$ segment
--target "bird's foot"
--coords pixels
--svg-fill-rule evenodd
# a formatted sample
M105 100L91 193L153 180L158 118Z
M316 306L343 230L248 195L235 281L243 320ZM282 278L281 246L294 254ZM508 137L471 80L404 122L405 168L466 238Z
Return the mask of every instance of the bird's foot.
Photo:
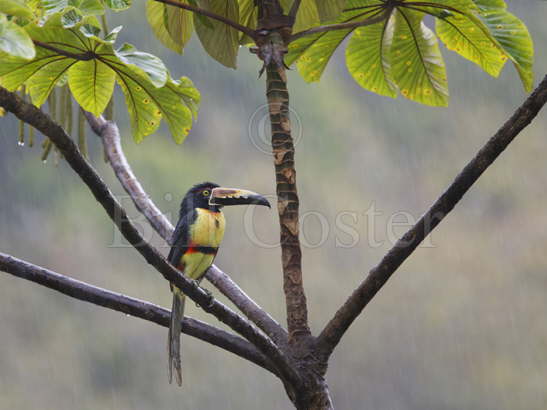
M199 289L206 293L208 299L206 305L203 307L207 308L211 308L214 303L214 297L211 291L207 289L200 286L200 282L197 280L192 280L192 285L197 289ZM196 304L197 307L200 307L197 303Z
M206 308L211 308L213 305L215 300L213 295L212 292L207 289L203 288L202 289L207 295L208 300L206 306Z

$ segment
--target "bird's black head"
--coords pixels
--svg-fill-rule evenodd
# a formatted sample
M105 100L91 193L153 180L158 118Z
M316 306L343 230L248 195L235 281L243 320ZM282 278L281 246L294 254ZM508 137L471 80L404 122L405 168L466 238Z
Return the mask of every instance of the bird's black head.
M181 212L183 209L188 211L195 208L200 208L213 210L217 211L218 207L209 203L213 189L219 187L219 185L211 182L204 182L195 185L187 192L183 199L181 206Z
M262 205L270 207L270 205L266 198L254 192L241 189L220 187L217 183L205 182L193 186L186 194L181 205L181 214L185 213L193 209L198 208L208 209L214 211L219 211L221 207L225 206L251 204Z

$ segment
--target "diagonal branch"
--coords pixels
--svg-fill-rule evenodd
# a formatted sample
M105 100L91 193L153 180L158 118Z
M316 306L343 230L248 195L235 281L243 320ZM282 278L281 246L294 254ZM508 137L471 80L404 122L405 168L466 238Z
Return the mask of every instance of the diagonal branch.
M352 29L356 28L375 24L388 19L393 9L392 7L387 7L383 13L375 15L367 19L355 22L351 22L334 24L325 25L313 27L309 29L298 32L292 35L289 40L289 43L294 41L302 37L307 36L313 34L337 30L348 29Z
M547 75L543 80L534 91L512 116L484 146L477 154L464 168L448 188L422 217L395 245L384 257L378 265L371 270L366 278L352 294L329 322L318 337L318 346L325 357L329 357L349 327L396 270L413 252L423 240L444 218L448 214L483 173L498 157L514 139L537 115L540 110L547 102Z
M169 243L173 232L173 226L148 195L133 172L130 165L125 156L122 146L118 127L114 122L106 121L102 116L96 117L85 111L86 118L92 129L102 140L108 160L111 165L116 176L124 189L128 193L137 209L143 214L158 234ZM285 345L287 341L287 333L277 322L244 292L231 278L217 267L213 265L206 275L207 279L218 289L254 323L263 331L279 346Z
M74 298L149 321L164 327L169 327L170 315L169 311L151 303L133 298L85 283L0 252L0 270L13 275L39 284ZM271 362L250 343L239 337L194 319L187 318L183 320L182 332L231 352L256 364L277 375L277 373Z
M242 25L236 22L225 17L196 6L187 3L183 3L176 0L153 0L155 1L190 11L218 21L227 25L243 33L251 38L255 41L256 35L254 30L248 27Z
M299 389L302 385L302 379L287 357L272 343L270 339L257 330L253 325L219 302L211 298L208 294L185 277L164 258L154 247L147 243L136 228L130 221L125 210L121 206L97 173L79 152L77 147L64 130L47 115L38 108L22 100L19 96L0 87L0 105L23 121L33 126L50 139L63 155L66 161L88 187L127 241L167 280L179 288L208 313L212 314L221 321L243 336L252 343L273 362L283 379L292 383Z

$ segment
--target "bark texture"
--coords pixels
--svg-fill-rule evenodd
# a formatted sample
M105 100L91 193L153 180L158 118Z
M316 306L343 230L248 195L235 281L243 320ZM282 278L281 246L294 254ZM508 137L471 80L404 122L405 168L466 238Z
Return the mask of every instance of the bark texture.
M301 261L302 256L299 238L299 201L296 184L296 175L294 159L295 151L291 130L289 106L289 97L284 69L272 63L267 66L267 98L271 122L272 140L272 149L275 167L276 181L277 204L279 217L284 289L286 299L287 319L290 344L302 336L310 335L308 324L306 297L304 292Z

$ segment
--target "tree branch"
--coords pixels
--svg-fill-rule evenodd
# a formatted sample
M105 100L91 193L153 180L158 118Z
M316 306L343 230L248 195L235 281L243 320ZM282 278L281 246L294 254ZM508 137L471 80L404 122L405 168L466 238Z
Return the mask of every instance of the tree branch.
M82 156L77 147L64 130L47 115L35 106L24 101L15 94L0 87L0 105L17 116L21 120L33 126L50 139L63 155L67 162L88 187L125 238L164 278L179 288L208 313L212 314L235 331L243 336L252 343L273 362L283 379L289 381L298 387L302 386L302 380L285 355L272 342L249 323L227 307L212 298L200 288L196 286L165 260L163 256L153 247L145 241L136 228L130 221L126 213L96 172Z
M170 315L169 311L151 303L133 298L85 283L0 252L0 270L10 274L39 284L79 300L87 302L149 321L164 327L169 327ZM187 318L183 320L182 332L231 352L264 368L277 375L277 373L271 362L250 343L241 338L197 320Z
M328 358L349 327L396 270L412 253L423 240L444 218L448 214L483 173L498 157L514 139L537 115L540 110L547 102L547 75L540 84L521 106L463 169L446 191L439 197L431 207L421 218L394 246L384 257L378 265L371 270L366 278L347 300L328 323L318 338L318 346L322 354Z
M313 34L331 31L335 30L348 29L352 29L364 26L372 25L382 21L390 17L393 8L388 6L382 14L374 15L364 20L356 22L351 22L335 24L328 25L318 26L293 34L289 39L289 43L294 41L302 37Z
M184 3L179 2L175 0L155 0L155 1L190 11L205 16L223 23L245 34L254 40L256 39L256 34L254 30L248 27L242 25L223 16L214 13L209 11L190 4Z
M86 118L95 134L100 137L103 143L108 160L117 178L126 192L128 193L137 209L143 214L159 235L169 243L173 232L173 227L167 218L162 213L145 191L138 179L134 174L122 148L119 130L114 122L106 121L102 116L96 117L85 111ZM240 288L230 277L213 264L205 276L208 280L279 346L284 346L287 342L287 334L281 326Z
M255 302L252 298L248 297L244 291L224 272L214 265L212 265L206 274L206 278L243 312L246 316L262 330L279 346L284 348L288 341L288 337L287 333L275 319L274 319Z
M117 125L113 122L105 120L103 116L97 117L87 111L83 111L86 119L94 133L101 138L108 161L113 169L114 173L124 189L129 195L138 211L144 215L156 232L165 240L169 243L174 229L167 217L161 211L150 198L133 172L126 158L122 148L120 134Z

